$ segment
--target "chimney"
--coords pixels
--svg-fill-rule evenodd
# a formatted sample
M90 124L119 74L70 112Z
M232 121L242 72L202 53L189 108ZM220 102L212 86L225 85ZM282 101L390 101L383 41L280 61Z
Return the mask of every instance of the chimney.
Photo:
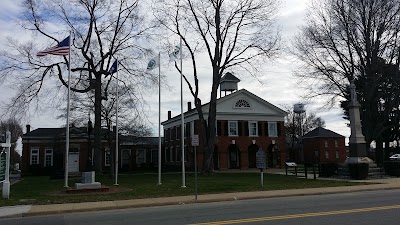
M187 102L187 107L189 112L192 108L191 105L191 102Z
M168 111L168 119L171 119L171 111Z
M32 127L28 124L27 126L26 124L26 133L29 133L31 128Z

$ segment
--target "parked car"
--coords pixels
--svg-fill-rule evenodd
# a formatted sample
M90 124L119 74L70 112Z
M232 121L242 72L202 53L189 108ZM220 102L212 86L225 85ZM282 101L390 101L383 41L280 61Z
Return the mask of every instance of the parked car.
M399 161L400 159L400 154L395 154L391 156L390 155L389 159L395 161Z

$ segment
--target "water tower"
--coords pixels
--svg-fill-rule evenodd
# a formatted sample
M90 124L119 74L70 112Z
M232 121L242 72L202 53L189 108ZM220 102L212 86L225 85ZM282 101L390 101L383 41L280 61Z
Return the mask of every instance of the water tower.
M305 117L306 111L303 103L295 103L293 107L293 126L292 143L290 155L291 159L295 161L298 160L303 161L304 159L304 155L300 146L301 138L303 135L303 118ZM297 148L296 146L297 151L295 151L295 144L297 138ZM298 134L298 137L296 137L296 134ZM298 133L295 131L299 131Z
M232 74L233 73L228 72L221 78L220 83L220 97L222 97L222 91L226 92L225 93L225 97L227 91L230 91L231 93L238 90L238 82L240 82L240 79L239 79Z
M295 125L295 118L296 116L298 121L299 127L299 135L300 137L303 136L303 118L305 118L306 111L303 103L297 103L293 105L295 106L294 107L293 122Z

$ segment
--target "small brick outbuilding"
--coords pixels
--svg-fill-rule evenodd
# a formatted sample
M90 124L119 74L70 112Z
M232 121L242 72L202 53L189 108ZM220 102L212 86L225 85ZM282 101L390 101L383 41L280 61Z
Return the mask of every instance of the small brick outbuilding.
M337 162L341 163L346 160L345 137L330 130L320 127L319 127L304 135L302 138L304 157L304 162Z

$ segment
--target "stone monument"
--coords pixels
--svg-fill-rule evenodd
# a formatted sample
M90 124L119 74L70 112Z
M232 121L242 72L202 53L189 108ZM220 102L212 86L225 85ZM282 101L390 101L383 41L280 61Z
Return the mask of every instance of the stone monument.
M351 176L356 179L365 179L368 173L369 164L373 161L367 157L367 148L365 138L362 133L360 117L360 105L358 101L357 102L356 87L353 80L351 81L350 88L351 99L349 105L349 114L350 120L351 134L349 140L349 157L346 161Z
M82 172L81 183L76 183L75 186L76 189L92 189L101 188L101 183L95 181L95 172L93 171L89 171L91 172Z

